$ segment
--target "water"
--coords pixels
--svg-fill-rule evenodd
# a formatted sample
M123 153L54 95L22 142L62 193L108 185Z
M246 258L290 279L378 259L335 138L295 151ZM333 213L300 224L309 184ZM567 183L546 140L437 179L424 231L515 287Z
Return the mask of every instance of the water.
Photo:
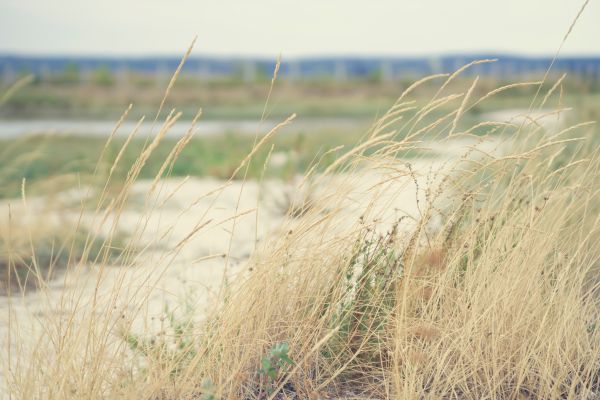
M0 139L15 138L31 134L74 134L88 136L108 136L116 126L116 121L51 120L6 120L0 122ZM283 120L267 120L262 122L254 120L208 120L198 122L196 126L196 135L214 135L227 133L254 134L266 133ZM282 131L293 132L303 131L307 133L319 130L348 130L365 129L368 125L368 121L349 118L297 118L290 126L286 126ZM182 137L191 127L191 121L182 121L175 123L168 133L168 137ZM161 123L144 122L141 126L138 136L146 136L157 133L161 127ZM136 124L135 122L124 122L117 132L117 135L126 136L133 130Z

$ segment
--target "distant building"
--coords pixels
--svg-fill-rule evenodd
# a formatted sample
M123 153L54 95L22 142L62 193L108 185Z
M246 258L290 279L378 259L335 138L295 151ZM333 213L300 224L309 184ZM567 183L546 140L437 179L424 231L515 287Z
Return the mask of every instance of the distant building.
M475 55L452 55L436 57L326 57L293 59L288 63L284 58L281 73L291 80L318 78L324 78L342 81L357 78L377 78L386 81L402 78L413 78L439 72L452 72L474 60L497 58L496 62L472 66L464 73L503 78L528 76L543 74L552 62L552 57L525 57L506 55L473 54ZM43 78L62 73L70 65L74 64L85 76L85 71L95 71L100 67L107 68L116 78L117 82L126 83L130 72L153 76L159 83L169 79L181 59L174 57L122 58L108 57L53 57L0 55L0 68L1 78L5 81L14 81L21 71L27 71ZM236 76L244 82L255 82L259 71L268 71L275 62L275 59L248 59L209 57L189 58L181 73L192 75L202 79L213 79ZM557 73L565 72L571 75L578 75L588 80L597 81L600 77L600 56L595 57L565 57L556 59L552 68Z

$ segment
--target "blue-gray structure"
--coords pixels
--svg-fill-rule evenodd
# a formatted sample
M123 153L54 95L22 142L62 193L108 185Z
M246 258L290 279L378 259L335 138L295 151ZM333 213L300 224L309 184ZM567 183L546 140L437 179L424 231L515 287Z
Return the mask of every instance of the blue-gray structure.
M325 77L340 80L360 78L373 78L388 80L411 78L442 72L451 72L474 60L487 59L498 59L493 63L480 64L469 69L465 74L476 74L485 76L510 77L544 73L551 63L553 57L530 57L496 54L477 54L473 55L448 55L436 57L310 57L284 60L281 65L280 77L292 79L309 79ZM152 75L165 75L173 73L181 60L176 57L150 57L128 58L106 57L78 57L6 55L0 55L0 77L8 79L22 73L31 73L42 77L63 73L66 69L75 67L81 74L101 68L117 74L127 71ZM269 77L272 73L275 63L275 59L253 58L227 58L202 56L190 58L183 68L183 74L192 74L205 79L235 76L245 80L252 80L262 75ZM554 61L552 71L556 73L564 72L595 81L600 80L600 56L596 57L560 57Z

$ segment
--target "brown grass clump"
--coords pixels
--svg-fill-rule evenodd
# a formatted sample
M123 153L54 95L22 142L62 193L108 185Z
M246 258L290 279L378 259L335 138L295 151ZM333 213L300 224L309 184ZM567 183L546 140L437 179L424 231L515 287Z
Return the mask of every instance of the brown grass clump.
M431 77L443 80L439 93L421 104L411 98L412 89L430 81L422 80L406 91L357 146L340 157L324 174L311 174L300 184L318 188L310 205L295 215L251 257L250 270L231 282L224 282L213 310L199 324L188 314L167 310L158 331L135 324L161 276L134 290L125 290L124 281L116 280L104 303L98 297L68 309L35 337L35 348L28 347L26 337L13 337L19 357L6 371L10 391L18 398L236 399L331 398L455 398L459 399L588 398L600 392L600 330L598 326L599 213L600 157L591 125L545 128L534 119L518 124L487 122L491 136L482 139L458 130L460 117L479 101L473 98L477 80L463 93L444 94L444 90L456 75ZM420 146L432 137L450 147L456 139L472 140L448 159L407 163L396 156L402 151ZM178 115L173 112L133 168L126 187L113 200L102 199L99 215L117 220L130 187L146 158ZM455 109L432 123L421 118L442 103ZM165 249L160 259L168 259L186 245L186 239L173 249ZM393 211L399 200L402 206L414 201L414 211L402 213ZM200 220L190 237L206 227ZM158 190L159 176L149 191ZM487 138L493 147L480 146ZM127 314L117 305L128 304ZM238 171L252 160L244 159ZM262 147L268 138L256 142Z
M68 216L68 210L57 211L65 206L58 201L52 202L48 197L45 202L35 201L21 203L18 199L14 204L7 203L8 215L0 217L0 295L7 295L11 293L20 293L45 286L52 280L57 278L68 267L80 263L111 263L117 260L124 244L124 237L120 233L109 238L102 233L94 232L87 226L77 223L77 220Z

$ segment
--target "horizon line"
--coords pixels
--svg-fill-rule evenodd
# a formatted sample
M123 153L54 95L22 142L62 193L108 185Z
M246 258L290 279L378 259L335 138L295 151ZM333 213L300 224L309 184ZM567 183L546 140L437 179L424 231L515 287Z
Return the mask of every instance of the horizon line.
M527 59L553 59L556 55L556 59L567 58L600 58L600 52L594 53L574 53L560 54L544 53L536 54L506 51L449 51L442 52L394 54L344 53L316 53L290 56L278 55L271 56L258 54L227 54L211 53L191 54L188 59L208 58L213 59L245 59L266 61L271 60L276 61L280 56L282 62L289 60L306 60L323 58L336 59L346 59L350 58L367 59L425 59L451 57L476 57L490 58L511 57ZM55 52L49 53L25 52L6 50L0 50L0 57L43 58L69 58L92 59L96 58L103 59L139 59L166 58L181 59L184 55L175 53L150 53L129 55L117 53L83 53Z

